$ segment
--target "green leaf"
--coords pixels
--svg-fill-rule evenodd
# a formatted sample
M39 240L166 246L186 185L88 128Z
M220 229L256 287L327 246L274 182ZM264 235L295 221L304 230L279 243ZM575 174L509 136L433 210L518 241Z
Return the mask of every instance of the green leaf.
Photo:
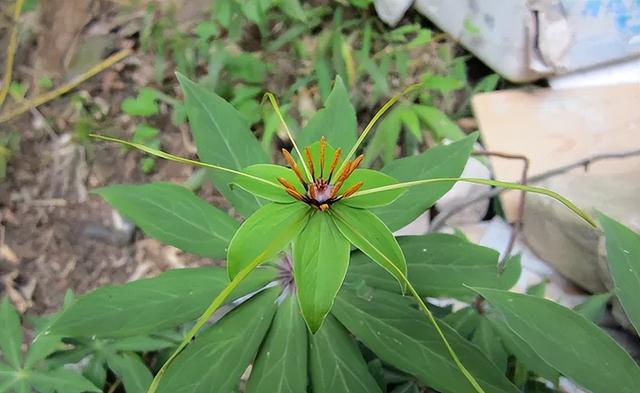
M291 203L297 200L288 194L283 187L278 188L260 181L244 176L237 176L234 180L234 184L253 194L270 201L282 203ZM268 164L256 164L243 169L242 172L272 182L276 182L279 177L283 178L296 188L298 192L304 195L306 191L292 170L283 166Z
M176 345L173 343L165 339L151 337L149 336L134 336L122 338L110 343L109 347L117 351L123 351L146 352L157 351Z
M495 332L499 335L505 347L509 353L514 355L518 361L525 365L529 369L538 375L557 385L559 378L559 373L535 352L528 343L511 330L504 321L498 320L490 320Z
M297 289L297 295L304 318L312 333L318 330L332 307L335 297L341 286L347 271L349 263L350 246L349 242L340 232L327 212L317 211L311 217L307 225L294 242L293 253L293 260L294 276Z
M127 393L145 393L150 385L153 378L152 374L142 361L138 355L133 353L125 353L121 354L112 354L106 358L109 366L122 382Z
M253 164L269 162L268 157L252 133L243 116L227 102L212 91L191 81L181 74L176 74L184 92L186 110L200 158L205 162L237 170L241 170ZM211 170L209 174L216 187L243 216L247 217L262 204L257 197L242 190L233 190L228 186L234 181L235 175Z
M299 0L282 0L278 2L279 8L287 15L292 18L296 19L300 21L306 21L306 17L305 12Z
M310 336L310 366L311 380L314 393L350 393L354 392L371 393L381 393L380 387L370 373L364 360L356 344L345 329L333 316L329 315L320 330L314 335Z
M80 297L56 319L50 329L50 333L68 337L116 337L131 336L160 331L196 319L209 304L212 298L228 284L228 280L225 269L217 267L203 267L191 269L179 269L166 272L154 278L140 280L117 286L104 286L91 293ZM255 270L230 298L235 299L254 291L274 279L277 271L271 268Z
M465 135L463 131L457 126L457 124L450 119L445 114L435 107L423 105L414 105L414 110L424 123L426 123L434 136L439 140L445 138L454 141L464 139Z
M167 183L153 183L141 185L117 185L94 190L123 215L130 219L148 235L168 244L175 246L187 252L210 258L223 258L226 254L226 249L235 232L239 226L237 222L222 211L200 199L185 187Z
M341 187L342 192L346 191L352 186L359 182L363 182L360 191L389 185L397 183L397 180L392 177L381 172L368 169L356 169L347 179ZM387 191L373 194L360 196L352 196L345 199L341 202L352 207L361 208L369 208L388 205L394 201L407 191L399 188Z
M246 393L259 393L263 392L276 393L297 393L306 391L307 383L307 331L304 321L301 317L295 295L287 297L279 307L271 327L254 364L246 389Z
M481 316L473 307L466 307L443 317L442 320L448 325L456 330L463 337L470 338L480 322Z
M591 321L597 324L599 322L600 322L604 315L609 301L613 294L607 293L589 296L584 302L574 307L574 311L580 314Z
M60 392L69 393L103 392L99 389L88 380L76 372L63 368L58 369L45 371L30 371L28 380L37 390L49 392L53 390Z
M155 90L150 88L142 88L136 98L129 97L124 100L121 105L122 111L133 116L141 116L148 117L159 113L159 107L156 101L157 97L157 94Z
M417 115L411 106L406 106L398 108L400 109L399 115L402 122L409 132L413 134L418 141L420 141L423 139L422 132L419 119Z
M435 90L445 93L462 88L464 85L461 81L451 76L447 76L435 75L428 74L423 77L423 84L424 88Z
M382 171L401 182L446 177L459 177L465 166L472 148L477 138L477 134L473 134L463 139L447 146L439 146L432 148L421 154L396 160L384 167ZM391 204L386 206L374 209L374 211L391 230L395 231L410 223L429 208L451 188L453 184L441 183L413 187Z
M377 124L377 129L365 151L365 156L364 165L369 166L381 153L383 163L390 163L394 158L396 152L398 139L402 130L402 125L401 112L398 108L394 108Z
M198 335L193 342L180 353L167 371L159 386L158 393L210 393L213 386L217 392L237 392L241 376L255 355L270 325L276 309L275 301L280 292L280 288L272 288L256 296L238 307L208 329Z
M338 75L335 80L334 86L325 103L325 107L319 111L311 118L298 139L301 146L306 146L318 141L323 135L334 148L341 148L345 152L349 150L355 144L356 140L357 123L355 110L350 101L348 93L341 78Z
M408 277L420 295L427 297L453 297L468 301L476 294L464 285L503 289L509 289L517 282L521 271L519 260L511 261L502 275L497 274L498 253L491 249L476 245L453 235L443 234L430 234L422 236L409 236L396 238L407 261ZM390 291L398 291L397 284L379 267L373 264L367 256L361 253L353 253L348 281L364 279L369 286Z
M281 251L297 236L307 223L311 209L307 204L299 203L285 204L272 203L262 207L247 219L241 226L233 238L228 249L227 266L229 277L233 278L244 268L257 259L264 261L274 256Z
M499 290L475 288L477 292L485 298L503 317L509 328L530 345L537 354L558 371L594 393L619 392L635 392L640 384L640 368L624 350L609 336L588 320L573 311L551 301L527 295L517 294Z
M83 375L96 386L101 389L103 388L106 382L107 376L107 367L106 362L102 353L94 353L90 358L83 370Z
M474 333L472 341L493 363L499 369L506 373L507 367L507 355L499 335L495 332L491 323L486 317L480 317L478 325Z
M0 362L0 392L4 392L13 385L16 381L17 371L3 363Z
M0 304L0 326L3 326L0 330L0 348L2 353L2 357L15 369L20 369L22 364L21 355L21 347L23 339L22 329L20 321L20 317L7 298L5 297Z
M414 375L424 384L442 393L472 393L476 392L453 361L442 340L435 329L413 305L410 299L390 292L372 290L368 297L360 297L348 290L344 290L339 293L332 312L352 333L385 362L403 371ZM518 392L517 388L484 356L480 350L460 336L456 331L444 323L438 322L453 349L467 369L476 379L486 392Z
M368 210L354 208L341 204L334 204L330 210L334 222L340 231L352 244L395 277L404 289L404 283L403 276L406 276L407 268L405 258L394 236L380 219Z
M599 220L605 233L608 265L615 284L616 295L619 299L629 319L635 328L637 332L640 332L640 302L638 298L640 291L640 235L618 222L610 218L603 214L599 214Z
M32 342L27 353L25 361L25 368L32 368L37 362L46 358L53 353L59 350L63 350L65 348L65 344L61 341L61 337L50 335L46 336L40 335Z
M395 388L391 393L420 393L421 391L419 386L414 382L407 382Z

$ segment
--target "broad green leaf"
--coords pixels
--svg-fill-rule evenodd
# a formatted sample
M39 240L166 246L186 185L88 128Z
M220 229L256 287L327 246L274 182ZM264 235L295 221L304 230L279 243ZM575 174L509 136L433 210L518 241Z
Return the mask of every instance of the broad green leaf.
M543 298L545 297L546 285L546 281L542 281L539 283L531 286L527 288L526 292L529 296L530 295L538 297ZM471 285L469 286L488 287L480 284L476 285ZM511 289L509 288L500 288L503 289Z
M148 336L133 336L115 340L109 344L109 348L118 351L124 351L145 352L158 351L175 345L174 343L166 339L156 338Z
M445 138L454 141L462 140L465 136L464 132L457 126L457 124L450 119L445 114L435 107L423 105L414 105L414 110L417 114L427 125L434 135L439 140Z
M39 371L34 370L29 372L28 381L32 385L39 391L44 391L48 392L54 390L58 392L71 393L98 392L103 392L81 375L76 372L63 368L53 370Z
M608 335L587 319L571 310L551 301L527 295L517 294L499 290L475 288L477 292L487 300L503 317L509 328L530 345L537 354L558 371L594 393L621 392L619 393L635 392L640 384L640 369L630 356Z
M330 212L334 222L342 234L356 247L396 278L404 289L404 283L403 276L407 275L407 267L405 258L394 236L380 219L368 210L353 208L339 203L333 205Z
M45 336L40 334L31 344L27 353L25 361L25 368L30 368L36 364L37 362L46 358L53 353L59 350L63 350L65 346L60 337L52 335Z
M128 97L122 102L121 107L122 111L133 116L142 116L147 117L159 113L159 107L156 101L157 97L157 93L154 89L148 88L142 88L136 98Z
M416 140L420 141L423 139L422 132L419 119L417 115L411 106L401 107L400 118L406 129L410 132L415 136Z
M472 341L493 363L499 369L506 373L507 367L507 354L502 343L500 336L495 332L491 323L486 317L480 317L478 325L473 335Z
M439 297L452 297L469 300L476 294L464 285L503 289L509 289L517 282L521 271L519 260L511 260L502 276L497 274L498 253L491 249L476 245L449 234L430 234L422 236L409 236L396 238L407 261L408 277L416 289L422 296ZM369 286L390 291L398 291L397 284L381 269L372 263L369 258L361 253L353 253L349 279L364 279Z
M106 382L107 376L107 367L105 358L103 353L94 353L90 358L83 370L83 375L96 386L101 389L103 388Z
M607 307L607 305L613 294L607 293L589 296L584 302L574 307L574 311L582 315L586 318L595 323L600 322L604 315Z
M243 269L257 259L264 261L274 256L281 251L297 236L307 223L311 209L308 205L301 203L284 204L272 203L262 207L247 219L236 233L231 242L228 249L227 266L229 277L233 278Z
M363 182L362 187L358 190L365 190L389 185L397 183L397 180L392 177L381 172L368 169L356 169L344 183L341 189L341 194L352 186L359 182ZM399 189L394 189L388 191L362 196L352 196L343 200L343 203L352 207L363 208L369 208L387 205L391 203L403 194L407 190Z
M340 232L327 212L316 211L311 217L307 225L295 240L293 250L293 261L294 275L301 312L310 330L314 333L319 329L332 306L336 295L343 283L349 265L350 243Z
M638 296L640 293L640 234L636 233L625 226L601 213L599 219L605 233L608 266L615 284L616 295L619 299L629 319L635 328L637 332L640 332L640 300Z
M237 170L241 170L253 164L269 162L268 157L250 130L249 126L243 116L227 102L209 89L190 81L187 77L178 73L177 76L185 96L185 105L191 128L198 151L199 157L205 162ZM257 197L239 189L231 190L229 186L234 180L235 175L216 171L210 171L210 176L217 189L230 201L240 214L247 217L262 204Z
M462 88L464 85L461 81L455 78L450 76L446 76L426 74L423 78L423 86L428 89L435 90L445 93Z
M234 184L253 194L270 201L282 203L291 203L297 200L288 194L283 187L278 188L251 178L243 176L237 176L234 180ZM295 187L298 192L304 195L306 191L292 170L283 166L268 164L256 164L243 169L243 172L250 175L279 184L277 179L282 178Z
M443 177L459 177L463 170L478 134L473 134L463 139L449 145L434 147L421 154L396 160L383 168L383 172L402 182ZM429 184L411 188L390 205L374 209L374 211L391 230L395 231L410 223L430 207L452 187L453 183L444 183L440 184Z
M168 244L175 246L184 251L209 258L223 258L226 254L226 249L233 235L239 226L237 222L225 213L194 195L191 191L181 186L168 183L153 183L141 185L116 185L94 190L123 215L130 219L148 235Z
M298 138L300 146L306 146L318 141L323 135L334 148L341 148L345 152L349 150L355 144L356 140L357 123L355 110L350 102L348 93L341 78L338 75L335 80L334 86L325 103L325 107L319 111L311 118Z
M133 353L125 353L121 354L113 354L107 357L107 362L110 368L122 382L127 393L146 393L147 390L153 378L152 374L142 361L138 355Z
M321 328L316 334L309 337L310 343L310 366L311 380L314 393L381 393L380 388L370 373L364 360L356 344L345 329L333 316L329 315Z
M448 325L453 328L463 337L470 338L480 323L482 317L474 307L466 307L443 317L442 320Z
M382 154L382 160L384 164L388 164L394 159L397 147L397 142L402 130L402 120L398 108L394 108L377 124L377 129L365 151L364 166L370 166L378 156Z
M495 332L499 335L505 347L509 353L514 355L518 361L525 365L529 369L538 375L557 385L559 377L559 373L535 352L530 345L509 328L505 322L500 320L490 320Z
M18 369L22 366L21 353L21 347L23 339L20 317L7 298L5 297L0 304L0 347L2 358L14 368Z
M214 386L216 392L236 392L242 375L257 352L262 341L272 321L276 308L275 302L280 292L279 288L273 288L263 292L239 306L212 326L196 337L177 357L168 369L158 389L158 393L211 393Z
M415 382L407 382L395 388L391 393L421 393L421 389L420 388Z
M332 312L344 326L385 362L403 371L414 375L424 384L443 393L475 393L476 391L465 378L451 358L442 340L434 328L412 304L408 298L388 292L373 289L367 297L359 296L348 290L344 290L339 293ZM496 368L483 354L480 350L460 336L456 331L444 323L438 322L453 349L465 366L486 392L518 392L517 388L508 381L501 371Z
M225 269L217 267L203 267L190 269L179 269L166 272L154 278L140 280L117 286L105 286L78 298L76 302L64 311L49 329L50 333L68 337L125 337L160 331L196 319L209 304L212 298L228 284L228 278ZM230 299L236 299L261 287L275 278L276 272L273 268L255 270L232 295Z
M0 392L6 391L10 387L15 383L16 379L16 373L17 371L5 364L0 361Z
M246 393L297 393L306 391L307 383L307 329L301 316L295 296L291 295L287 297L277 310L274 320L255 362L246 389Z
M286 14L290 17L296 19L300 21L306 21L306 17L305 12L300 1L301 0L281 0L278 4L279 8Z

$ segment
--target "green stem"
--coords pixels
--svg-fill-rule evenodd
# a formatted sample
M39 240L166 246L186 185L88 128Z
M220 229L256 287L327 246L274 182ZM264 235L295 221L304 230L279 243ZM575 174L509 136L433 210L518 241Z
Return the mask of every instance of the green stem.
M118 143L147 153L157 157L171 161L193 166L216 170L246 177L264 183L282 190L286 189L279 184L271 181L236 170L216 165L201 162L177 156L140 144L112 137L95 134L89 134L89 136L96 139Z
M544 188L520 184L479 178L434 178L400 183L368 189L354 193L351 197L367 195L378 193L396 189L400 189L433 183L446 182L463 182L487 185L509 189L520 190L548 196L560 202L588 223L595 228L597 224L594 219L566 198L555 192Z
M239 272L231 281L214 299L201 316L197 320L195 325L191 328L178 347L164 364L156 375L146 393L155 393L157 390L162 379L168 368L179 354L183 351L197 333L227 299L230 295L239 285L264 259L261 254L253 261Z
M419 89L423 85L420 83L418 84L414 84L408 87L400 93L397 94L390 99L376 112L363 131L360 135L356 142L345 158L341 165L335 173L341 173L349 159L354 155L358 148L381 117L385 114L388 109L392 106L402 97L412 91Z
M292 143L304 169L308 179L311 183L313 180L312 175L301 152L286 123L283 117L279 106L275 97L272 93L268 92L263 96L269 100L275 112L281 123L284 127L287 134Z

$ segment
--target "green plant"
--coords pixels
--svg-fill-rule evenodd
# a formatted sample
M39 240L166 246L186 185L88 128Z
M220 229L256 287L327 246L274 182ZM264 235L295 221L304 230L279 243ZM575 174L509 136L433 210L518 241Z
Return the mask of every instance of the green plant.
M561 373L597 393L609 391L632 392L640 379L640 369L614 341L581 314L532 295L520 295L507 292L521 274L517 256L510 260L503 275L496 275L497 253L458 236L438 234L395 238L391 231L408 224L460 180L543 193L562 202L594 226L595 222L564 198L545 189L479 179L458 179L477 136L471 135L456 142L391 162L381 172L359 168L363 158L351 159L377 121L400 96L388 101L357 138L355 115L341 80L337 79L325 106L302 130L300 140L316 141L302 151L293 140L295 158L283 151L290 168L272 165L239 111L207 89L179 75L186 99L185 105L202 162L176 157L141 144L101 136L159 157L210 169L210 179L246 220L241 224L219 209L204 202L184 187L165 183L111 186L96 191L150 235L189 252L212 258L227 257L227 268L209 267L169 271L157 277L99 289L80 297L59 313L37 338L62 337L83 349L93 342L117 343L130 337L146 337L181 326L186 329L176 349L157 372L148 392L182 392L235 391L248 364L254 363L245 392L350 392L415 391L424 385L441 392L489 392L550 391L538 378L556 384ZM637 236L604 221L618 232L607 235L612 262L630 253L623 266L637 262ZM428 304L425 297L452 297L475 305L457 311ZM601 375L592 371L603 361L612 366ZM620 287L633 292L640 283L630 280ZM486 302L483 306L475 301L479 293ZM598 310L598 304L585 306L584 310ZM217 323L208 323L215 312ZM623 303L634 304L622 295Z

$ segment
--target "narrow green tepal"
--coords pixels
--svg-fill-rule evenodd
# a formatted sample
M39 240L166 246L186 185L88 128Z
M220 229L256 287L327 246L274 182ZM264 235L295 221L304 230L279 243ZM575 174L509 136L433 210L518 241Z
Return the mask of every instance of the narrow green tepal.
M533 296L513 293L507 291L482 288L474 288L495 310L501 314L508 327L547 363L561 373L593 393L636 393L640 384L640 368L630 356L612 338L590 321L579 314L554 302Z
M640 333L640 235L617 221L601 213L598 217L605 233L608 265L614 281L616 289L615 293L621 302L626 314L638 333Z
M331 145L335 148L341 148L345 152L349 150L356 142L357 122L355 110L349 99L349 95L340 76L336 76L333 89L329 95L325 103L325 107L319 111L311 118L299 137L299 141L302 146L310 145L324 136Z
M195 83L182 74L176 73L185 97L185 107L200 159L207 163L218 165L237 170L241 170L249 165L269 162L269 158L252 133L249 125L241 114L230 104L207 87ZM239 189L232 190L229 186L236 177L232 174L209 171L210 177L217 188L234 206L243 216L247 217L263 204L257 197Z

